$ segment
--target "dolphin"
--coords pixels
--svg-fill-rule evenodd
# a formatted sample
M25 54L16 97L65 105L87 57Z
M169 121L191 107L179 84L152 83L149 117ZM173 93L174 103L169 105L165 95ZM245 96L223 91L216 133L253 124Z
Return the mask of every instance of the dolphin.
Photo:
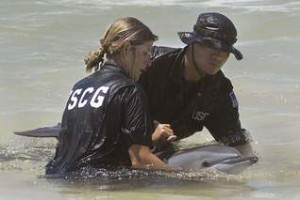
M208 145L195 147L178 151L165 161L168 165L176 169L180 169L188 171L198 171L202 169L207 169L214 170L225 173L230 174L239 174L248 167L252 165L258 161L258 157L254 155L252 156L244 156L236 149L232 147L227 146L220 144L210 144ZM30 137L54 137L58 138L59 133L61 128L61 124L59 123L54 126L48 126L40 128L24 131L14 133L18 135Z
M210 145L202 146L188 149L184 149L181 151L177 152L170 157L166 162L169 166L180 169L184 170L188 170L197 171L203 169L211 169L215 170L229 174L239 174L248 167L252 165L258 161L258 157L254 155L248 156L244 156L235 148L219 144L212 144Z

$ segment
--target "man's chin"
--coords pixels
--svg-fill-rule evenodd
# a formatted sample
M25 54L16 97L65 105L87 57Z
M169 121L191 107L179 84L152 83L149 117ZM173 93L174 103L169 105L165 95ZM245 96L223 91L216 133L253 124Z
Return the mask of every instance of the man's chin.
M220 71L218 70L212 70L214 71L210 71L205 74L211 75L215 75Z

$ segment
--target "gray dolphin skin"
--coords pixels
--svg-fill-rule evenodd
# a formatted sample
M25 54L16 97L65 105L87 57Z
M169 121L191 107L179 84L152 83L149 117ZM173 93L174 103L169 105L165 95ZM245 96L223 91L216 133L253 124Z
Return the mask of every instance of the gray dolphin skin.
M167 161L168 165L175 168L179 168L183 170L195 170L195 171L203 169L213 169L222 172L230 174L238 174L245 170L248 167L252 165L258 161L258 157L254 156L245 156L241 155L239 151L232 147L227 146L219 144L210 145L188 149L185 149L176 153L170 157Z
M59 134L61 127L61 123L56 124L58 125L53 126L49 126L35 129L31 130L16 132L13 133L21 136L34 137L55 137L57 138Z
M239 151L232 147L227 146L219 144L212 144L188 149L184 149L174 154L165 162L172 167L179 169L185 170L189 170L198 171L202 169L208 169L215 170L229 174L239 174L248 167L252 165L258 161L258 157L254 156L244 156L239 153ZM61 124L59 122L57 125L53 126L44 127L26 131L18 132L14 132L15 134L23 136L32 137L58 137L61 128Z

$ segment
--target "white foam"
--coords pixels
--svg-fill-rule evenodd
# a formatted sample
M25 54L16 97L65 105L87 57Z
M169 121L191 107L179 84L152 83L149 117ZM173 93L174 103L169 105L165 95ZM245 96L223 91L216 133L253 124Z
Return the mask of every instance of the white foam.
M265 1L257 0L212 0L204 3L206 6L213 7L226 7L234 9L244 9L252 12L257 11L273 11L284 12L295 11L299 9L300 3L299 1L291 1L280 3L278 1L274 0L263 0Z
M210 0L206 1L190 0L189 1L185 0L131 0L133 1L125 0L88 0L90 1L82 0L58 0L54 2L52 0L51 3L55 3L73 5L78 5L76 4L84 5L88 5L86 6L93 5L99 7L105 8L110 7L108 8L113 8L113 6L174 6L172 5L191 7L197 6L220 7L224 7L236 9L245 9L251 11L276 11L285 12L298 10L300 5L299 1L278 2L277 0L263 0L265 1L259 0Z
M123 0L92 0L88 1L84 0L61 0L59 1L63 3L74 4L92 5L96 5L105 7L110 6L108 7L117 6L157 6L164 5L162 6L169 5L179 5L186 4L184 1L180 0L135 0L131 1Z

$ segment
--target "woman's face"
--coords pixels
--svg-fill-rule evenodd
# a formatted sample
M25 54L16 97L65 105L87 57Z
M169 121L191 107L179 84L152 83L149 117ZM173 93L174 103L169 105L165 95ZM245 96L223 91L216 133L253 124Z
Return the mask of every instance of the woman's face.
M131 45L128 55L127 69L129 70L129 75L136 81L138 80L142 72L146 67L151 65L150 54L151 49L153 44L153 41L148 41L150 42L146 42L140 45Z
M213 75L217 73L221 68L227 60L229 56L229 53L221 50L214 49L210 47L207 45L200 44L198 43L194 43L192 48L194 48L192 52L194 57L195 63L196 63L198 68L206 74Z

